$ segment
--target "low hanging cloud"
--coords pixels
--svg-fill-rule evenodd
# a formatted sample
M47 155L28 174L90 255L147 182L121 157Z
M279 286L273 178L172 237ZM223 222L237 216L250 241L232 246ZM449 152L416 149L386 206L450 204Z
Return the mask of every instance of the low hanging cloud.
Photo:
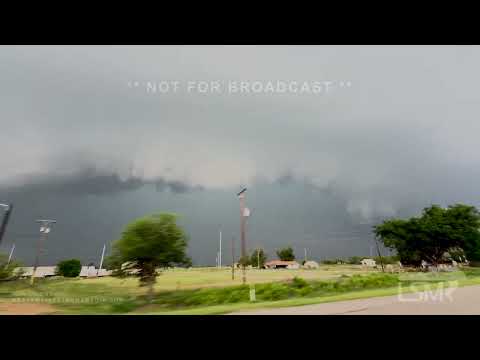
M345 201L347 212L367 219L377 216L388 216L435 201L474 201L478 193L475 184L480 180L477 135L480 128L480 95L476 89L480 78L477 65L480 60L480 47L377 47L373 46L247 47L212 46L92 47L15 47L5 46L0 49L0 94L1 142L4 154L0 159L0 188L5 189L53 190L97 194L134 190L152 183L158 191L168 190L179 193L196 189L226 189L263 182L293 181L330 189ZM266 84L280 82L298 85L285 92L265 92ZM163 81L178 82L177 90L151 92L151 86ZM231 82L249 84L249 92L228 92ZM300 91L306 82L313 90L315 83L323 84L322 92ZM198 83L214 84L217 90L201 92ZM261 91L253 92L254 82L264 84ZM331 83L328 93L324 82Z

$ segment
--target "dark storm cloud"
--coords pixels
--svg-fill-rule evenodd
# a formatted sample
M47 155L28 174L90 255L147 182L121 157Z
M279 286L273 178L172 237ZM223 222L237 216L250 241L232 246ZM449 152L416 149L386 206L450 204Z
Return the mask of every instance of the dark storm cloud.
M175 193L184 193L194 190L199 190L199 188L194 189L178 181L167 181L160 179L148 181L138 177L132 177L125 179L121 179L119 175L114 173L99 173L94 169L84 169L75 174L65 176L47 177L35 177L32 183L27 183L17 186L12 185L1 189L5 192L14 194L19 193L29 194L36 193L40 194L43 193L49 196L62 195L113 195L122 192L137 190L147 185L154 186L156 191L171 191Z

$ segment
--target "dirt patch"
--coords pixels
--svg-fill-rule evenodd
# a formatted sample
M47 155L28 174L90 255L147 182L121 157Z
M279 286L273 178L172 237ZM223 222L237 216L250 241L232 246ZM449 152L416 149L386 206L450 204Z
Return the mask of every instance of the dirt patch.
M0 303L0 315L31 315L50 314L56 312L56 308L49 304L29 303Z

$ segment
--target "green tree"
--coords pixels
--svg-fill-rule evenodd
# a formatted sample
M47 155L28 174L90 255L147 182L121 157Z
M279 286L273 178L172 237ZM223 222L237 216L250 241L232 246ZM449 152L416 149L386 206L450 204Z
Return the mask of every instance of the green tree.
M276 253L280 260L285 261L291 261L295 260L295 257L294 252L292 247L287 247L277 251Z
M457 204L445 208L435 205L424 209L420 217L414 217L406 220L400 219L394 219L385 221L381 224L374 227L374 233L383 243L386 247L396 250L400 260L405 263L418 265L422 260L426 260L436 265L443 260L444 254L450 250L458 247L464 249L468 256L476 256L479 242L478 235L479 222L480 218L478 212L474 207L461 204Z
M56 273L61 276L68 277L76 277L80 274L82 265L81 264L80 260L76 259L67 259L69 260L65 260L58 263L56 269Z
M15 272L15 268L19 267L22 265L20 263L16 262L12 262L8 263L8 257L4 254L0 254L0 281L3 280L11 280L15 279L21 275L20 272Z
M188 240L187 236L183 229L177 224L177 217L175 214L161 213L138 219L129 224L122 233L122 237L114 243L113 257L117 263L124 263L129 262L133 268L138 269L137 275L140 279L140 286L148 286L148 295L151 300L153 294L153 286L156 281L157 269L178 265L190 264L191 260L187 257L186 252Z
M267 255L265 253L263 249L255 249L252 254L250 258L250 264L255 267L263 268L264 265L267 259Z
M239 258L238 264L242 266L247 266L251 265L251 258L248 254Z

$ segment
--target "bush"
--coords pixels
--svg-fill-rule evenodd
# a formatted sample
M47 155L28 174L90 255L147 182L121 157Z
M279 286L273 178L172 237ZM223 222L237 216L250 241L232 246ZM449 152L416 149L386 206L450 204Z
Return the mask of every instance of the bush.
M334 259L324 259L326 260L322 260L321 263L327 265L333 265L337 264L337 261Z
M17 278L22 274L20 273L16 273L14 272L15 268L16 268L22 265L16 262L11 262L7 264L8 260L7 256L2 254L0 254L0 280L13 280Z
M302 288L308 286L308 282L302 278L295 276L292 281L292 286L295 288Z
M356 265L360 265L363 258L358 256L354 256L352 257L351 257L346 261L348 265L349 264Z
M384 265L389 264L395 264L399 261L399 257L397 256L382 256L381 258L378 256L374 257L373 256L373 260L377 263L375 264L379 265L383 262Z
M57 269L56 270L58 275L71 278L76 277L80 274L81 268L81 264L80 260L76 259L68 259L70 260L65 260L58 263L57 265Z

